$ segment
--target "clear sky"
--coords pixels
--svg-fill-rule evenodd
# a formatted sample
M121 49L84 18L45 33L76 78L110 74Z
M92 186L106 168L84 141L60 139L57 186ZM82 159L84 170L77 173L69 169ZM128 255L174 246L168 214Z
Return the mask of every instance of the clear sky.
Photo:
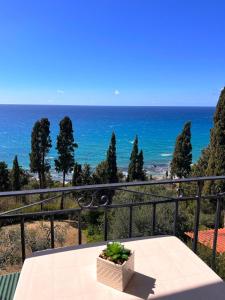
M114 105L189 105L211 106L216 104L220 90L225 84L225 0L219 0L153 0L70 0L41 0L35 1L27 0L0 0L0 103L31 104Z

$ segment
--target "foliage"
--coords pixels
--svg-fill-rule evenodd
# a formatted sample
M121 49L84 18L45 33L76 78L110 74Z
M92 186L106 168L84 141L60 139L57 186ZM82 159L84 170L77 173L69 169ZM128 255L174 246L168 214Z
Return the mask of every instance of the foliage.
M130 162L128 168L128 172L127 181L144 180L145 180L145 173L143 167L144 166L143 151L141 150L139 154L138 145L138 136L136 136L134 141L132 150L130 158Z
M46 118L42 118L41 120L37 121L34 125L32 132L31 141L30 166L30 170L34 173L38 173L39 183L40 188L45 188L46 186L46 173L48 173L50 169L50 165L48 160L47 159L47 155L49 152L52 145L51 146L50 129L50 123L48 119Z
M82 185L87 185L92 183L93 181L91 172L91 168L89 164L84 164L82 170L82 175L81 173L82 179Z
M112 134L111 140L107 153L107 157L106 162L107 160L107 169L108 183L114 183L118 182L118 172L117 168L116 145L116 137L114 131Z
M73 186L77 186L82 185L82 168L81 164L75 163L74 166L73 171L72 184Z
M21 257L21 238L20 227L17 225L11 225L13 226L8 226L0 228L0 233L1 237L0 242L0 270L6 269L7 267L20 264L22 262ZM50 226L43 222L39 222L36 227L26 228L26 252L29 256L33 252L43 250L50 248ZM68 227L64 226L55 225L54 232L55 230L55 242L58 246L62 246L65 241L65 235Z
M209 146L202 150L200 158L198 160L192 167L191 173L193 177L194 176L199 177L204 176L206 175L206 171L208 166L208 163L210 155L210 151Z
M21 190L21 189L24 185L28 184L28 180L29 176L19 165L17 155L16 155L13 161L13 167L11 171L11 182L12 190L14 191Z
M144 159L143 150L141 150L138 155L137 160L137 179L142 181L146 180L146 175L144 169Z
M0 161L0 191L8 191L10 188L10 183L9 172L7 164L4 161Z
M108 181L108 166L107 161L103 161L99 163L96 168L94 173L93 174L93 180L94 184L98 184L107 183Z
M225 158L224 160L225 154L225 86L221 92L214 116L214 126L211 130L210 137L209 151L210 151L209 155L208 164L206 171L206 176L213 176L213 175L217 176L225 174ZM223 181L217 182L216 185L221 191L225 192L225 182ZM213 184L209 183L205 185L205 190L210 190Z
M15 190L16 191L21 189L20 174L20 169L18 161L17 155L16 155L13 161L13 167L11 172L12 182L11 181L12 185L12 190Z
M87 237L87 242L89 243L96 242L94 243L103 241L104 237L103 238L103 233L101 223L100 225L96 225L90 224L87 226L87 230L86 228L85 233Z
M28 246L32 252L44 250L50 248L50 241L51 235L50 226L49 226L45 223L41 222L39 226L35 228L29 229L27 237L27 242ZM59 244L61 246L63 246L64 241L65 241L66 227L55 225L54 228L55 235L54 236L55 242Z
M79 146L74 142L73 131L72 122L69 117L65 116L60 122L60 131L58 136L57 137L57 144L56 148L58 152L58 157L55 161L55 165L56 171L64 173L63 174L63 187L65 184L65 175L69 172L71 172L74 165L74 148L76 148Z
M191 134L191 122L187 122L184 126L182 133L178 136L176 142L172 160L171 165L171 175L172 177L176 176L180 178L187 177L189 176L191 171L192 155Z
M130 256L131 252L130 250L125 248L120 242L110 242L112 243L108 243L106 249L105 248L100 256L115 263L119 264L123 264L124 261L128 260L129 256Z
M128 174L127 179L128 181L132 181L136 180L137 176L137 167L138 151L138 137L136 136L134 141L132 150L130 158L130 163L128 169Z

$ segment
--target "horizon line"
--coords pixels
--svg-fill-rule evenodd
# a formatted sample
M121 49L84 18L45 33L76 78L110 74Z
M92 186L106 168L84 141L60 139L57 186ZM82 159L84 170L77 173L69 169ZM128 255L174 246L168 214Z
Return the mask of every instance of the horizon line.
M104 105L96 104L98 105L80 104L35 104L28 104L18 103L20 104L12 103L8 104L0 103L0 106L65 106L84 107L124 107L159 107L172 108L176 107L187 108L193 107L191 108L214 108L217 106L207 105L206 106L200 105L159 105Z

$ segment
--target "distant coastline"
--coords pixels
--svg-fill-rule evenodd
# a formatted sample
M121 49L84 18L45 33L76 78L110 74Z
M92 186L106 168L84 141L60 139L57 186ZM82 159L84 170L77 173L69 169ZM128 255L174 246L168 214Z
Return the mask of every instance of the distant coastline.
M165 178L166 174L166 170L167 172L169 169L169 164L167 165L153 165L148 168L145 168L146 173L148 176L149 178L150 174L153 178L157 179L160 179ZM52 180L62 182L62 173L59 173L54 170L54 168L52 168L50 172ZM128 172L128 168L122 168L118 166L118 170L123 173L124 177L126 177ZM66 182L68 182L72 180L72 173L68 173L66 177ZM38 179L38 178L37 174L34 174L30 173L29 169L25 170L33 177L36 179ZM92 170L93 172L95 168L92 168Z

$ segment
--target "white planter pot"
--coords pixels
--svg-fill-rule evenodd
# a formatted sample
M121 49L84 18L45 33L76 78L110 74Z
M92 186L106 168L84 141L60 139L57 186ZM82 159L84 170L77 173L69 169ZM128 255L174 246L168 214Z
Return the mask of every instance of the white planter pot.
M134 273L134 252L132 252L127 261L125 261L122 265L116 264L112 262L99 257L97 259L97 280L102 283L109 286L119 290L123 291Z

